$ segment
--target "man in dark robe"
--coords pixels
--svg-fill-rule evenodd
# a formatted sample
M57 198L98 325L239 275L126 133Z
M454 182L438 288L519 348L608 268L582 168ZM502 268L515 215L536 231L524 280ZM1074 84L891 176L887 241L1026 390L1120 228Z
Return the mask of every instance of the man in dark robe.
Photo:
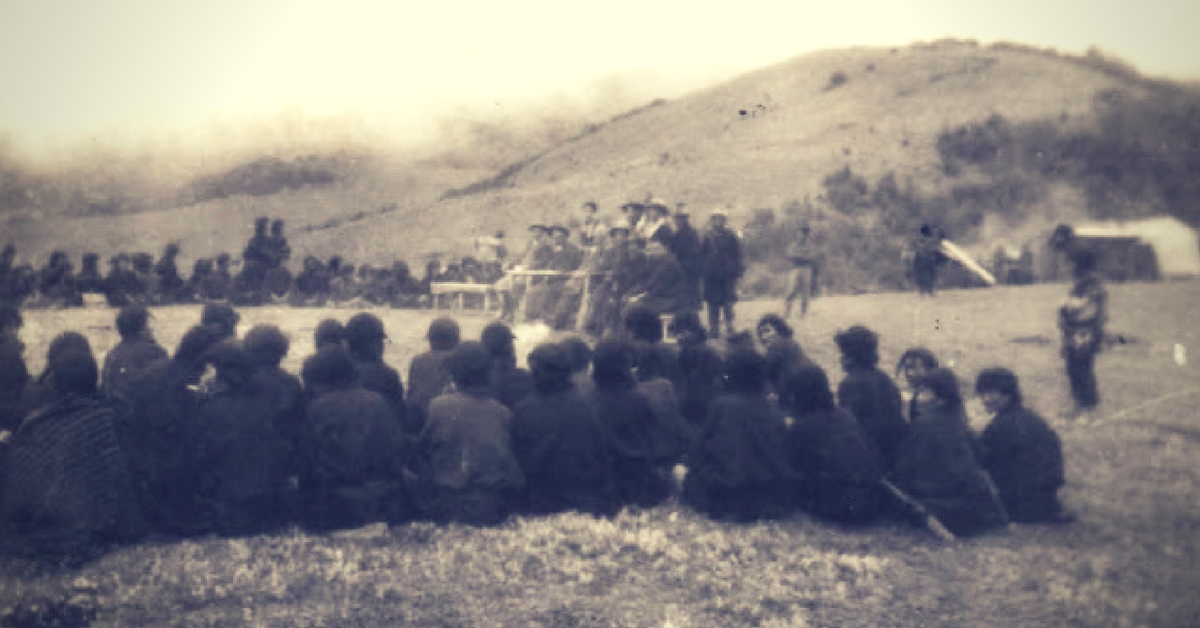
M653 241L645 248L645 258L642 276L635 289L640 295L637 300L650 304L661 313L674 315L691 309L685 277L681 268L673 255L659 242Z
M949 260L941 249L941 244L945 236L941 229L928 225L922 225L919 236L913 244L913 257L912 264L914 280L918 288L919 295L935 296L939 267Z
M150 297L154 282L153 270L154 260L153 256L149 253L145 252L136 252L130 255L130 267L137 280L134 291L130 295L140 301L147 301Z
M407 422L406 430L410 433L419 433L424 425L424 419L430 402L447 390L451 383L450 374L445 362L460 342L460 328L456 321L447 317L441 317L431 323L427 336L430 350L415 357L411 361L408 375Z
M205 285L210 281L210 277L214 271L213 260L206 258L201 258L194 262L191 276L187 280L184 292L186 296L186 300L190 302L200 299L206 299L208 298L205 292Z
M727 213L723 210L715 210L710 217L710 228L703 238L702 244L704 299L708 307L709 335L717 339L720 334L719 320L724 316L726 333L731 335L734 330L734 305L737 300L737 284L744 272L741 243L737 234L726 227Z
M86 294L98 294L103 293L103 278L98 269L99 255L93 252L86 252L82 257L81 269L76 278L76 283L80 292Z
M755 350L735 349L726 357L727 391L709 405L707 417L698 434L689 457L689 469L684 483L683 498L689 505L713 518L744 522L783 516L791 504L790 493L798 478L787 459L785 445L786 429L783 415L766 397L766 367L764 359Z
M129 401L131 388L142 371L153 362L167 358L168 354L155 340L148 324L149 312L143 304L130 304L121 309L116 318L116 327L122 341L106 354L102 371L100 388L101 392L116 403L123 405Z
M516 509L524 483L524 476L512 448L512 418L508 409L490 396L489 389L491 358L480 342L468 341L460 344L446 362L457 390L437 397L430 403L426 425L420 435L417 446L420 470L421 500L427 514L437 523L457 522L472 525L497 525Z
M190 464L189 426L194 424L199 396L193 388L199 383L205 369L205 353L213 345L222 340L222 336L213 328L201 325L192 328L184 335L171 358L155 362L147 366L131 387L130 400L122 413L118 431L122 447L127 453L130 461L142 511L153 530L169 534L186 534L193 530L192 503L186 486L192 482L196 471Z
M995 416L984 430L979 441L980 463L993 480L1011 520L1018 522L1065 522L1071 519L1062 509L1056 493L1065 483L1061 440L1042 417L1024 406L1017 378L1010 370L998 367L982 370L976 381L976 392L982 397L985 408Z
M260 290L267 271L271 268L272 260L272 245L271 238L267 233L269 218L263 216L256 219L254 225L254 234L245 246L243 253L243 269L239 276L239 283L244 291L248 293L256 293Z
M647 508L658 505L672 493L671 468L674 462L676 441L669 427L660 424L648 399L636 389L636 380L633 373L633 349L628 342L613 339L600 341L595 348L592 377L596 385L589 398L610 437L610 456L613 466L613 479L617 496L621 503Z
M885 473L884 462L870 438L851 414L836 406L825 371L813 363L797 365L789 369L781 379L780 402L783 409L793 421L788 431L787 448L790 462L801 477L796 496L800 507L820 517L842 523L867 523L878 518L885 513L889 498L881 484Z
M359 313L346 322L345 328L346 346L358 370L363 388L379 393L392 408L399 425L404 426L406 419L406 410L404 398L404 389L398 372L384 362L383 355L387 336L382 322L375 314Z
M27 414L53 402L59 396L54 386L52 365L59 356L74 351L92 354L90 343L86 336L74 331L67 331L59 334L51 341L47 350L46 366L40 375L29 383L22 396L21 407L22 417Z
M878 336L863 326L855 326L836 334L835 340L842 354L841 362L846 375L838 387L838 403L856 419L875 444L889 469L894 463L897 448L908 432L908 425L903 416L903 403L899 389L888 375L878 368Z
M682 272L686 304L688 311L699 311L702 302L701 281L703 271L703 257L701 241L698 232L690 224L688 214L681 211L675 214L675 232L668 247L677 261Z
M306 523L317 529L353 528L376 522L400 523L414 516L413 500L404 480L404 470L411 450L389 404L378 393L361 388L357 368L346 349L335 344L323 348L305 364L305 380L319 391L307 409L300 468L300 486Z
M530 354L529 361L536 391L517 404L513 411L512 436L513 450L525 476L524 510L534 515L574 510L598 516L613 515L619 507L612 482L608 437L596 409L573 385L570 357L566 349L558 345L541 345Z
M280 367L283 358L289 353L290 342L280 329L273 325L257 325L244 336L244 349L253 367L254 386L259 395L266 398L275 423L275 430L286 443L287 469L290 476L299 473L296 466L301 439L305 400L300 379Z
M271 268L277 268L283 266L290 258L291 250L287 239L284 234L285 221L281 219L276 219L271 224L271 234L267 240L267 248L269 255L269 260Z
M708 405L724 390L724 373L722 359L715 349L708 345L705 331L696 312L690 312L675 318L672 324L672 332L676 338L679 349L678 359L681 377L677 390L682 414L688 426L689 435L698 432L707 416Z
M189 488L195 502L196 531L226 535L253 534L271 531L288 519L285 497L288 468L288 444L278 429L283 422L278 415L283 410L266 390L262 389L249 355L233 340L225 340L206 351L206 360L216 371L216 384L198 405L195 422L188 429L193 469L199 470Z
M510 410L522 399L534 391L532 379L528 371L517 366L516 351L514 343L515 336L509 327L501 321L496 321L485 327L481 335L481 341L491 357L490 395Z
M137 539L144 531L134 495L125 453L121 450L115 426L116 412L97 392L98 367L90 352L71 350L59 355L48 366L56 395L51 402L28 415L8 443L9 457L0 516L4 550L17 554L82 559L111 543Z
M129 268L129 257L123 252L110 259L110 270L104 281L104 294L109 305L113 307L123 307L129 303L131 299L137 299L144 291L141 282L136 273Z
M73 272L73 267L66 254L61 251L53 252L47 265L40 273L38 287L45 305L58 308L73 307L83 305L82 295L78 288Z

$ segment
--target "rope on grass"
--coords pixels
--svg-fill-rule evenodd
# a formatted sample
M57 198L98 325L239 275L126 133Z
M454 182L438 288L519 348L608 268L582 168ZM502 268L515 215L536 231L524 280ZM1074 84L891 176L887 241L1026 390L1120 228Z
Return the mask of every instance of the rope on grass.
M1200 392L1200 387L1196 387L1158 397L1121 411L1113 415L1103 418L1106 422L1118 419L1130 414L1172 399L1181 398Z

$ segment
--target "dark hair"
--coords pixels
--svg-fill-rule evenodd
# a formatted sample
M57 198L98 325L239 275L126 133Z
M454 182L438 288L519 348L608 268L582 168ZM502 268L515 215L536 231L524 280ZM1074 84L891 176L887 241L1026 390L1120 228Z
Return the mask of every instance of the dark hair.
M599 389L614 389L634 386L635 381L632 370L633 366L633 353L631 345L623 340L613 338L599 341L594 350L592 367L592 378Z
M625 327L633 339L651 343L657 343L663 340L664 335L662 322L658 310L649 304L640 303L633 306L627 311L624 321Z
M23 325L23 318L18 307L10 303L0 303L0 330L15 329L20 329Z
M835 404L827 375L822 368L814 364L805 364L789 369L783 376L780 394L781 402L798 417L814 411L834 408Z
M994 391L1009 395L1014 403L1022 404L1022 397L1017 376L1009 369L1002 367L989 367L980 372L976 380L975 389L977 394L982 394L989 391Z
M498 358L515 358L514 334L506 324L500 321L496 321L483 328L481 336L481 342L493 359Z
M726 356L724 362L724 368L727 386L731 391L745 393L760 393L765 389L767 368L765 358L752 348L738 347L730 351Z
M97 389L98 373L98 366L91 350L71 347L55 357L47 366L51 374L54 388L60 394L75 394L86 395L95 393Z
M573 372L581 372L585 371L589 368L593 356L593 352L590 346L583 339L576 336L572 336L561 341L560 345L566 352Z
M536 389L542 393L551 393L569 389L571 385L571 358L567 349L559 344L548 343L537 346L529 355L528 360L529 367Z
M451 353L446 362L446 366L456 386L461 389L472 388L477 388L488 385L490 380L492 360L487 350L482 343L474 341L467 341L459 344Z
M899 375L905 364L911 359L919 360L925 364L928 369L935 369L939 367L939 362L933 353L928 349L921 347L907 349L899 359L896 366L896 374Z
M708 338L697 312L689 310L675 315L672 320L670 327L672 333L676 335L687 332L692 332L700 336L702 340Z
M364 312L355 315L345 324L345 334L346 344L352 356L358 359L376 359L382 357L383 340L387 338L383 323L379 317L370 313Z
M460 341L460 328L458 324L454 319L447 317L440 317L431 323L427 335L431 348L437 350L449 350L457 346Z
M138 303L132 303L121 308L116 318L116 326L120 336L124 339L130 339L146 329L149 316L149 312L145 305Z
M956 376L951 370L944 368L938 368L931 371L921 379L919 386L930 391L936 396L961 410L964 405Z
M244 337L244 349L250 360L255 365L277 367L289 351L290 342L278 326L270 325L258 325L250 330Z
M236 335L236 328L241 317L232 306L222 303L210 303L205 305L202 311L201 324L212 326L225 337Z
M669 378L672 374L670 366L675 359L674 349L664 345L647 345L643 344L635 347L635 373L637 381L647 381L657 378Z
M174 361L190 363L198 363L202 361L207 350L213 345L227 337L220 331L209 325L198 325L189 329L184 335L180 341L173 356Z
M249 355L238 341L231 339L225 339L210 347L205 353L205 361L216 369L218 378L240 390L251 387L253 372L253 365Z
M322 347L312 356L306 360L302 368L302 378L306 388L325 387L343 388L353 386L358 380L358 371L347 349L339 344L330 344Z
M759 329L766 325L771 326L779 336L786 338L793 338L793 330L789 324L780 316L776 314L766 314L759 321L755 329Z
M67 331L60 334L53 339L50 344L47 351L47 369L61 355L74 351L83 351L91 355L92 351L87 337L77 332Z
M317 326L314 333L314 342L317 349L319 350L327 345L343 345L345 338L345 332L343 324L339 321L330 317L321 321Z
M877 364L879 360L878 351L878 337L874 332L863 326L854 326L846 330L839 332L835 335L835 341L843 355L856 365L869 367Z

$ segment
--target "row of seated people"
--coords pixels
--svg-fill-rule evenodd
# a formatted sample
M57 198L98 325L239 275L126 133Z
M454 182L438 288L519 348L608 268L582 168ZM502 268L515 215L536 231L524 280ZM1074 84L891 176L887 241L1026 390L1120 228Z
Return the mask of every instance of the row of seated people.
M529 371L517 368L512 332L501 322L487 326L480 341L461 341L453 319L439 319L429 328L430 350L411 361L407 397L397 371L383 362L384 325L373 314L357 314L343 326L332 319L317 326L317 352L303 363L302 381L279 368L289 342L275 326L259 326L236 340L236 311L212 306L169 357L147 332L145 309L134 305L117 315L122 341L106 358L102 374L84 336L69 331L51 342L43 375L25 383L10 415L0 504L1 542L10 553L72 553L146 535L254 534L296 522L320 530L417 519L493 526L515 513L536 514L575 510L608 517L626 506L653 507L677 492L684 503L715 518L740 521L779 517L799 509L836 522L865 523L888 517L934 517L956 534L974 534L1007 522L1060 519L1057 491L1063 482L1059 440L1037 415L1023 408L1015 375L999 367L981 373L976 389L996 402L997 418L980 439L970 433L954 373L937 368L921 376L911 416L905 419L896 385L876 365L877 337L860 326L837 335L847 373L835 398L824 370L807 360L778 317L767 322L763 353L751 344L733 344L722 353L705 340L698 320L676 320L677 348L663 343L656 312L631 311L627 337L604 339L593 348L578 338L539 346L529 355ZM7 377L17 368L19 315L9 310L1 352ZM206 366L215 369L215 380L202 384Z

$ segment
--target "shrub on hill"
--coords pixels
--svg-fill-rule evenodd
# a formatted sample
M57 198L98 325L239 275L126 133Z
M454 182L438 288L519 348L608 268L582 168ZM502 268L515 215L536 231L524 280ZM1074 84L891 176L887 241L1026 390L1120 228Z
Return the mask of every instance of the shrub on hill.
M263 196L277 193L286 189L294 189L308 184L320 185L332 183L339 178L336 166L336 158L317 155L311 155L288 161L273 157L264 158L238 166L223 173L198 179L190 187L193 201L200 202L242 194L254 196Z

